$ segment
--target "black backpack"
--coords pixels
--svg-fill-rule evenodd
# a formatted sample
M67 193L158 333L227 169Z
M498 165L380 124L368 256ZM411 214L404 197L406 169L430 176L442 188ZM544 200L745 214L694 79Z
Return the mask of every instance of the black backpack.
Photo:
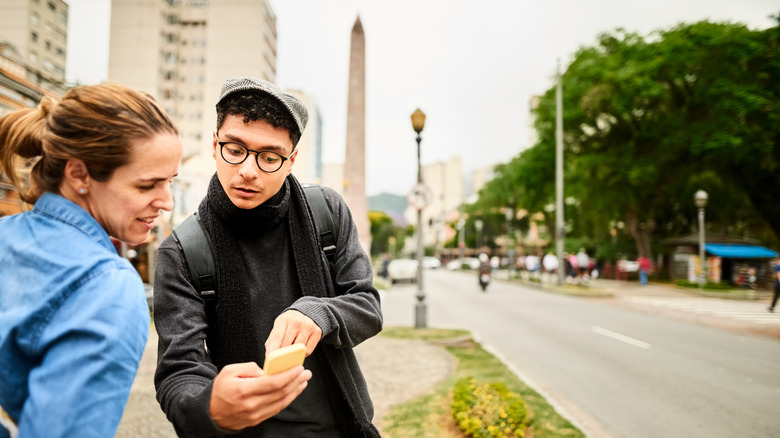
M215 319L216 287L215 267L210 240L201 223L196 212L179 225L172 231L172 235L179 248L182 250L192 283L206 304L206 314L211 326ZM327 257L332 273L336 249L337 231L333 218L332 212L320 186L313 184L302 184L304 192L312 211L316 228L319 234L321 247Z

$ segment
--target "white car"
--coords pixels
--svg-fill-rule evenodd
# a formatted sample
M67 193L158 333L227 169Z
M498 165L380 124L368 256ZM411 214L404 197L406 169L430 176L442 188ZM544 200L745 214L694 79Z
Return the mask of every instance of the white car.
M441 267L441 263L439 259L435 257L429 256L427 256L423 258L423 267L426 269L437 269Z
M416 282L417 278L418 263L417 260L409 259L394 259L387 265L388 278L391 284L401 281Z
M468 265L470 269L478 269L480 265L479 259L472 257L461 258L455 259L447 263L446 268L449 270L462 270L464 265Z

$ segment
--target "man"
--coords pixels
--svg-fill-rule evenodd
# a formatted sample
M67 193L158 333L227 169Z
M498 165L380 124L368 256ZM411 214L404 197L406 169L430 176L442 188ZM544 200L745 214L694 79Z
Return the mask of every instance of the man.
M373 285L371 263L360 245L348 207L336 192L323 188L333 215L338 238L332 271L319 244L311 212L299 182L291 173L298 152L296 147L308 118L304 104L267 82L252 78L228 79L217 102L217 123L211 146L217 169L197 213L210 239L213 250L217 288L216 323L211 326L203 300L193 286L181 251L171 236L164 241L158 252L155 282L154 320L159 336L159 352L155 383L159 403L180 436L195 437L220 436L241 430L237 436L285 436L306 437L379 436L371 421L374 410L352 348L381 331L382 317L378 293ZM270 351L299 342L306 344L307 356L304 365L276 375L264 375L258 365Z
M774 309L780 296L780 256L776 260L774 267L774 291L772 301L768 309L769 312L774 312Z
M638 259L638 266L640 277L640 286L647 286L648 282L648 274L652 266L651 262L649 258L641 255Z

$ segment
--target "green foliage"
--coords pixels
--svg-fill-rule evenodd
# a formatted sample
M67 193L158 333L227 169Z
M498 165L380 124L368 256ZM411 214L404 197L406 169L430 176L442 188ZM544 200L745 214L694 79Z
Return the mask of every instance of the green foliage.
M684 280L680 279L675 282L676 285L680 287L691 288L698 288L699 286L697 282L693 282L686 280Z
M713 291L728 291L732 289L732 286L726 283L720 283L706 282L701 288L706 290ZM697 289L701 287L697 282L693 282L686 280L677 280L675 283L678 287L693 288Z
M701 188L709 193L711 201L707 208L707 227L714 232L748 236L772 244L780 243L780 122L780 25L759 32L738 24L702 21L656 32L646 37L622 30L601 34L594 46L580 48L563 74L564 198L575 201L566 205L567 237L578 237L596 242L610 240L610 224L624 223L621 233L634 240L633 254L651 255L662 239L695 232L697 212L692 195ZM545 207L554 204L555 134L555 86L541 95L540 104L534 111L538 142L495 170L495 176L480 193L474 210L490 211L514 204L532 214L542 212L548 231L553 229L555 212ZM601 248L602 253L613 255L625 249Z
M373 258L389 252L396 254L403 252L405 237L410 234L410 229L396 226L392 218L385 213L380 211L369 211L370 228L372 238L370 254Z
M419 329L408 327L388 327L383 329L381 336L431 340L451 345L447 349L456 359L457 364L453 374L441 382L432 392L400 405L393 407L383 419L383 437L424 438L463 437L462 433L454 427L451 407L453 390L456 382L466 377L488 382L501 382L511 391L521 397L527 407L528 417L528 435L537 438L560 438L564 437L583 438L584 434L563 417L538 393L521 381L498 359L483 349L479 344L465 340L464 336L467 332L433 328ZM533 421L529 419L533 412Z
M455 384L451 406L453 417L459 428L468 436L476 438L509 438L525 436L525 430L528 417L526 406L520 396L508 390L502 382L488 383L478 383L475 378L463 378Z

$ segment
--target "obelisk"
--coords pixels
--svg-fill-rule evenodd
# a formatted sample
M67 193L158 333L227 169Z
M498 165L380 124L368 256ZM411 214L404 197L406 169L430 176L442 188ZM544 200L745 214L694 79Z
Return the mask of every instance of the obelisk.
M359 241L366 253L370 254L371 239L367 200L365 190L365 37L359 15L352 29L351 36L351 44L349 78L347 126L344 172L344 183L343 192L345 200L350 209L357 228Z

